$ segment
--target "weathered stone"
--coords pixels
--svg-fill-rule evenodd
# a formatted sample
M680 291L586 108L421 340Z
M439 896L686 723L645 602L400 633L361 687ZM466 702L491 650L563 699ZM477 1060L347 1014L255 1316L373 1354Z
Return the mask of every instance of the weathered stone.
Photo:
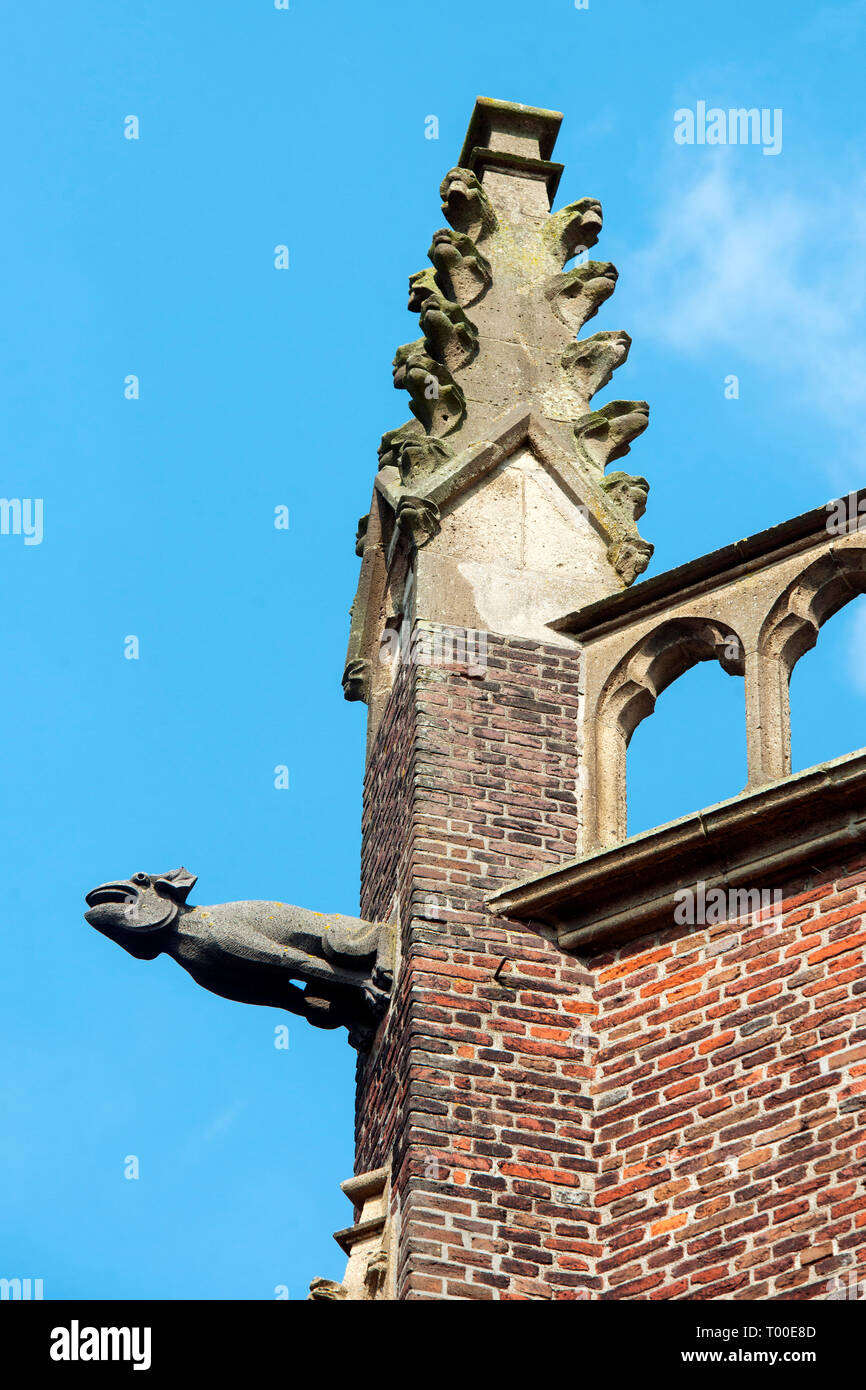
M343 1285L335 1281L322 1278L316 1278L310 1282L310 1292L308 1297L310 1301L343 1301L348 1297L347 1292Z
M636 521L642 516L645 510L649 486L645 478L618 471L606 476L602 482L602 486L610 498L620 506Z
M631 444L647 427L649 406L644 401L614 401L598 410L587 414L574 423L574 433L580 453L588 463L602 470L610 463L622 457L629 452Z
M587 251L597 244L603 221L601 204L597 199L584 198L551 215L544 225L542 234L545 241L562 266L579 251Z
M551 214L550 200L562 169L549 160L561 117L555 112L479 99L458 167L448 172L440 188L449 227L435 232L428 254L433 266L410 278L409 309L418 314L422 337L398 348L393 365L394 385L408 392L415 421L383 436L376 490L382 508L381 543L365 552L347 659L370 662L371 737L388 682L375 664L384 627L418 618L481 629L497 623L505 631L548 640L558 608L601 598L631 584L648 563L653 549L637 533L637 520L645 508L647 483L622 473L605 480L605 466L625 454L648 420L643 402L614 402L595 412L590 403L628 356L630 337L615 329L582 340L575 337L614 290L618 271L606 261L564 266L596 245L602 226L601 203L586 196ZM532 427L514 432L516 413ZM346 687L354 699L364 686L354 681Z
M183 868L161 875L137 873L128 880L104 883L87 894L86 921L138 959L151 960L163 953L172 956L202 987L231 1000L285 1009L322 1028L348 1027L350 1040L357 1048L368 1043L388 1004L392 981L392 932L388 926L339 915L326 915L278 902L246 901L192 908L186 901L197 879Z
M451 170L445 177L440 187L443 213L452 227L476 242L492 235L497 228L498 222L491 202L475 175L467 169L458 167Z
M626 361L631 345L631 337L621 330L599 332L591 337L571 343L562 354L561 363L563 369L573 381L578 392L588 401L609 383L615 370Z
M403 494L397 507L396 518L398 528L410 537L415 547L420 548L435 536L440 530L440 515L438 506L427 499Z
M378 450L379 468L399 467L399 458L404 442L410 439L423 439L427 438L419 421L413 420L398 428L388 431L382 436Z
M600 307L614 292L619 273L611 263L589 261L569 271L557 275L545 284L544 294L555 314L572 333L578 333L588 320L594 317Z
M479 334L458 303L447 299L441 292L436 284L434 271L424 270L410 277L409 311L419 313L426 351L453 372L466 365L477 350Z
M406 390L410 397L412 411L427 432L436 435L446 435L460 428L466 413L466 407L464 394L443 363L437 362L428 354L426 340L422 339L399 347L393 361L393 379L395 387Z
M653 552L653 546L639 538L627 538L612 543L607 552L611 564L623 580L625 585L630 585L646 570Z
M447 228L435 231L428 255L439 276L445 283L452 297L464 307L469 307L485 292L493 279L490 265L471 238L462 233Z

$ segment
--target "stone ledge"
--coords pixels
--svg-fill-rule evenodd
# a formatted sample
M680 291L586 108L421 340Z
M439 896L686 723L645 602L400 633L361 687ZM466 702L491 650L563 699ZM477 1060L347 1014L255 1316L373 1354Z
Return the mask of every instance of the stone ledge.
M358 1174L344 1181L340 1185L343 1192L356 1208L362 1208L367 1200L383 1195L387 1187L390 1171L386 1165L377 1169Z
M561 164L504 151L495 151L485 147L475 147L466 161L466 165L481 181L486 171L503 173L518 177L534 179L545 183L550 204L554 201L564 169Z
M341 1282L319 1278L312 1281L310 1288L310 1299L316 1301L376 1301L390 1298L393 1275L390 1253L390 1238L388 1208L390 1187L389 1167L382 1167L353 1176L341 1184L341 1189L355 1208L356 1223L334 1233L334 1238L348 1257L346 1272Z
M385 1215L361 1221L352 1226L345 1228L333 1233L333 1238L347 1255L351 1255L357 1244L367 1241L372 1237L381 1236L385 1228Z
M861 750L728 800L491 895L486 904L496 915L555 925L560 947L588 953L632 940L674 924L675 893L702 880L710 888L766 888L797 869L812 866L817 857L866 843L866 750Z

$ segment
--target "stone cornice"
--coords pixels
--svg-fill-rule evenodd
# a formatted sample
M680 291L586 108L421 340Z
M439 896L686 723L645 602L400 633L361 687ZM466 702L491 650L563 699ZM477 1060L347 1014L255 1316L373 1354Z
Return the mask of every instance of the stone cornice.
M674 924L675 893L703 881L709 888L765 888L800 869L813 866L816 858L866 842L866 750L861 750L695 813L496 893L486 903L497 915L555 925L560 946L586 953L629 941Z
M469 168L473 150L480 147L490 147L493 132L519 134L535 138L539 158L548 161L553 150L563 117L560 112L482 97L478 97L469 124L458 164Z
M554 201L564 169L562 164L505 151L498 151L476 146L466 160L466 166L481 179L486 171L505 173L515 177L534 178L545 183L550 203Z

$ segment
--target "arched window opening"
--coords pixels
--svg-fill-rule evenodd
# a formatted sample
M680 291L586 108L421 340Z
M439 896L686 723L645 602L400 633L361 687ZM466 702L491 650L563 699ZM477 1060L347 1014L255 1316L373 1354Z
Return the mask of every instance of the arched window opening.
M743 676L745 668L745 655L742 641L729 625L704 616L685 614L662 623L642 636L613 668L594 705L589 741L594 776L587 820L589 843L601 846L615 844L628 835L626 749L635 730L653 712L658 696L695 665L708 662L720 665L729 676ZM670 781L679 753L673 752L674 764L656 769L660 789ZM652 815L651 824L661 824L658 813ZM690 716L698 723L698 713L693 709Z
M724 672L717 662L704 661L689 670L660 694L651 717L643 719L633 734L627 753L626 793L629 835L636 834L739 794L747 780L744 693L743 681Z
M792 672L790 688L792 772L800 771L866 746L866 595L859 595L839 611L819 631L816 645L799 659Z

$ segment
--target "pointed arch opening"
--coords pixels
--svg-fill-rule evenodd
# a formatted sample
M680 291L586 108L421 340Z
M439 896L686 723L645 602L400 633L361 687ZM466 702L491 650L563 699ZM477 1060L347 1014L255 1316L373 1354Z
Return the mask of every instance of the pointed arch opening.
M730 681L716 663L705 662L687 671L662 694L655 707L653 718L642 722L629 746L627 756L627 833L631 836L739 794L747 782L744 687L741 682Z
M626 771L626 750L636 728L654 710L658 696L687 671L701 662L717 662L728 675L744 675L744 648L739 635L727 624L706 618L689 616L668 620L643 636L616 666L601 690L591 733L594 743L596 842L601 846L617 843L628 834ZM663 776L666 770L659 768L658 775Z
M776 689L775 701L766 699L765 706L778 705L778 776L798 771L866 745L866 677L859 674L857 652L864 652L859 666L866 665L866 619L861 598L866 592L866 546L856 540L835 546L805 568L786 588L772 608L761 630L759 645L763 684ZM818 652L801 666L802 658L816 647L822 627L839 613L839 617L820 644ZM792 701L796 716L796 731L792 734Z
M822 627L815 644L794 667L790 684L791 760L792 772L798 772L866 746L866 594L861 593L851 600Z

